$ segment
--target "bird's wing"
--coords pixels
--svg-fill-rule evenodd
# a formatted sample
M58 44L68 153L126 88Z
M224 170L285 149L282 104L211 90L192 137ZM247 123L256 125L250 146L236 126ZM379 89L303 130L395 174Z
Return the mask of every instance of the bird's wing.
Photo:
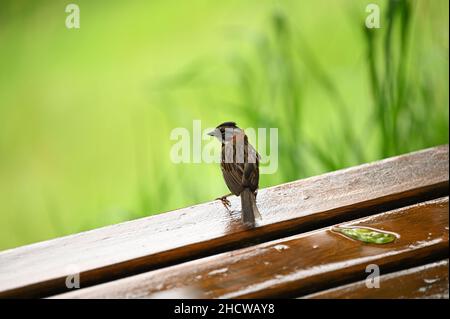
M242 183L253 191L254 191L258 188L259 180L259 155L253 147L248 143L248 161L245 163L244 168Z
M242 184L243 168L243 164L229 163L222 163L221 167L224 179L228 187L232 193L238 196L241 192L243 188L241 182Z

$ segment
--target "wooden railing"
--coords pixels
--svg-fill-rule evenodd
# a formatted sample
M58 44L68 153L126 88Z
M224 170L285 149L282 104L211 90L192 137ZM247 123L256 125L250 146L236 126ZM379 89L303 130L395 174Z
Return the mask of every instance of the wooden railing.
M228 213L219 202L215 201L52 240L0 252L0 297L130 298L155 297L242 298L279 297L333 298L354 297L411 297L448 296L448 200L449 186L448 145L445 145L260 190L258 196L258 206L263 218L254 229L247 229L241 225L239 212ZM368 244L349 239L330 231L330 226L338 224L361 225L398 233L400 237L392 243L382 245ZM365 286L366 268L370 264L378 265L381 275L379 289L370 289ZM67 279L75 273L79 273L80 289L69 289L66 285ZM232 209L239 209L239 199L231 197ZM408 284L401 286L402 278L408 278Z

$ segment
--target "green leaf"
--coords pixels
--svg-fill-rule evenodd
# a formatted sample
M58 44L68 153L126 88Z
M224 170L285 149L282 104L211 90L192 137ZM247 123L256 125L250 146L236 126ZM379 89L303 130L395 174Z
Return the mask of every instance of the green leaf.
M366 243L383 244L389 243L394 241L397 237L395 234L374 229L370 228L358 227L349 227L335 226L331 230L342 234L353 239L361 241Z

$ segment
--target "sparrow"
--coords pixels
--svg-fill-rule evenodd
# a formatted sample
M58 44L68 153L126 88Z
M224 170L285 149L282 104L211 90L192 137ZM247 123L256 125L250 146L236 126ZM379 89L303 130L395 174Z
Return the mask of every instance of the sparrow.
M255 222L255 218L261 218L256 203L256 199L259 182L259 164L260 156L249 142L245 132L237 126L235 122L225 122L216 127L213 131L209 132L208 135L216 137L221 143L221 162L220 164L224 180L231 193L218 198L228 211L231 204L227 198L233 194L241 197L242 219L243 223L250 226L254 226Z

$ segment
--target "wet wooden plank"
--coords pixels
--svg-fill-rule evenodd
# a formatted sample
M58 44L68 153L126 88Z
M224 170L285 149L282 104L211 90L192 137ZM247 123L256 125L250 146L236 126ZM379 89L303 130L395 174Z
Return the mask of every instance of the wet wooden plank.
M151 297L242 298L289 297L303 295L367 277L365 270L367 264L376 264L385 271L392 270L426 262L430 259L444 258L448 257L448 197L352 221L349 225L361 225L398 233L400 237L394 242L382 245L366 244L333 232L327 228L197 260L72 292L58 296L66 298L153 298Z
M306 299L350 299L354 298L371 299L409 299L418 298L449 299L449 259L440 261L380 276L379 288L368 288L365 280L339 287L309 295L304 297Z
M260 190L258 197L258 204L263 218L256 228L249 230L242 228L239 212L230 214L216 201L69 236L5 251L0 253L0 297L41 297L66 290L65 279L75 269L79 269L85 287L90 285L221 252L251 244L313 229L341 221L376 213L382 209L396 207L426 198L434 198L448 194L448 144L438 147L322 175L278 186ZM239 209L239 199L231 198L233 208Z

